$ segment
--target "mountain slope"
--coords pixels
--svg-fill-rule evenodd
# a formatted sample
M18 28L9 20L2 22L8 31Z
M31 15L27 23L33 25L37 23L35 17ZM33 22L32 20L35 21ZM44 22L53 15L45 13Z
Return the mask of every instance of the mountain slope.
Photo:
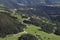
M24 7L24 5L27 6L36 5L36 6L41 4L42 6L44 4L45 5L49 4L47 5L51 4L52 5L56 4L57 6L59 4L60 6L60 1L58 0L0 0L0 4L4 4L6 7L11 9L18 8L23 5Z
M0 3L3 4L8 8L17 8L21 5L20 4L24 3L22 4L31 5L34 4L32 5L40 4L40 0L0 0ZM19 3L19 4L18 5L18 3Z
M15 17L11 17L9 13L5 12L0 12L0 37L3 37L9 34L15 34L19 32L23 31L23 28L26 26L22 24L17 21Z

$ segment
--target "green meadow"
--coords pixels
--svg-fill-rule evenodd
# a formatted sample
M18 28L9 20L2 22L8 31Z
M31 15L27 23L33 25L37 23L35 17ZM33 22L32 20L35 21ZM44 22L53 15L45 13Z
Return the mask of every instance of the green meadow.
M26 29L25 27L23 32L20 32L16 34L5 35L7 36L3 38L1 36L0 40L18 40L18 36L19 37L22 35L27 33L28 34L32 34L38 37L38 40L60 40L60 36L56 35L52 33L50 33L50 34L43 31L38 30L38 29L42 29L41 28L32 24L28 25L29 24L25 24L26 25ZM11 17L12 16L19 18L17 20L23 24L25 23L21 22L24 20L26 20L26 18L22 18L22 16L20 14L16 13L11 13ZM2 9L1 11L3 12Z

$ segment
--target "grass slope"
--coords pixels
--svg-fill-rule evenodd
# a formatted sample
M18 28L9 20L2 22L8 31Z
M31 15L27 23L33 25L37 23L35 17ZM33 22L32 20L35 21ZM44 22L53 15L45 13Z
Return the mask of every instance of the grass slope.
M19 37L25 33L34 34L32 35L37 35L38 39L41 40L60 40L60 36L54 35L53 33L49 34L45 32L37 30L39 29L40 29L40 28L34 25L27 25L27 26L24 30L26 31L15 34L8 35L4 38L0 38L0 40L18 40L18 36ZM13 16L17 17L20 23L21 22L25 19L23 18L22 18L20 14L10 14Z

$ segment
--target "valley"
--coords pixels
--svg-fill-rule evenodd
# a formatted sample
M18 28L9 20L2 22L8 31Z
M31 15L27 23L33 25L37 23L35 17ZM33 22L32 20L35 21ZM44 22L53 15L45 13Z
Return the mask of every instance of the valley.
M60 6L58 6L54 4L55 2L54 0L53 6L51 5L53 1L51 2L52 1L42 0L32 0L34 1L30 0L14 0L16 1L12 0L7 0L3 1L5 0L0 0L0 40L60 40ZM58 4L57 2L56 4Z

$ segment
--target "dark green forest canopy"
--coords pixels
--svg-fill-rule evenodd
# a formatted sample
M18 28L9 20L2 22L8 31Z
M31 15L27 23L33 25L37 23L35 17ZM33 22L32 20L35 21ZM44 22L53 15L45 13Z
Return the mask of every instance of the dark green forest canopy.
M13 34L23 31L23 28L26 26L20 23L18 23L20 22L16 20L12 18L11 18L10 14L6 12L7 13L3 12L0 12L0 36L6 36L8 34Z
M19 40L37 40L39 39L35 36L31 34L22 34L24 35L20 35L22 36L17 39Z

